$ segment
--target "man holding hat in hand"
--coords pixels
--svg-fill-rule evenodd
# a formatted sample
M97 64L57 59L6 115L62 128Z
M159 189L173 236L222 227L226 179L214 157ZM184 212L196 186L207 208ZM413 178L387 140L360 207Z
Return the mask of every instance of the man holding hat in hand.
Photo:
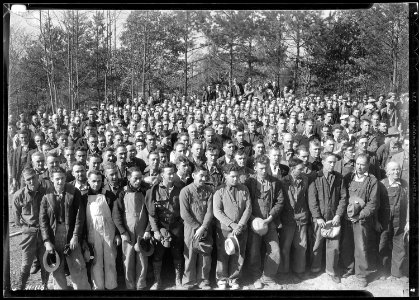
M43 241L47 252L53 253L55 250L59 254L61 262L57 270L52 273L54 280L54 289L68 289L64 268L64 263L67 263L74 289L87 290L91 290L88 281L85 262L79 242L82 237L82 231L85 220L85 208L82 202L80 191L70 184L65 182L65 170L60 167L53 167L49 170L54 189L50 190L43 196L40 209L40 225Z
M248 239L247 255L249 266L249 272L255 281L253 286L257 289L261 289L264 284L271 287L275 285L274 278L279 267L280 255L279 243L277 230L279 218L281 212L284 204L284 196L282 190L282 185L280 181L274 177L268 174L269 158L261 154L255 160L255 166L256 176L249 177L245 183L249 191L252 204L252 213L249 220L252 228L249 232ZM266 246L266 252L264 262L263 275L260 269L261 261L261 246L262 240ZM265 233L258 229L260 225Z
M337 161L336 154L329 152L322 154L323 162L323 169L319 171L314 181L310 184L309 188L308 201L313 221L315 240L312 253L313 255L311 269L312 274L320 272L324 245L326 246L326 272L335 283L340 283L340 276L338 268L338 264L340 251L339 246L340 235L333 238L324 238L321 234L321 229L326 227L326 222L332 223L332 226L340 226L342 215L343 217L347 204L347 194L342 175L334 171L334 167Z
M30 275L30 269L35 256L40 263L45 251L39 227L39 211L42 198L46 193L46 187L42 186L39 182L38 176L33 168L25 168L22 172L25 186L18 190L14 195L15 223L22 228L22 239L20 244L22 249L22 261L17 290L24 290L28 279ZM41 276L43 289L47 290L48 274L45 270L43 265L41 263Z
M371 253L372 249L371 240L374 233L374 216L377 206L377 181L376 177L368 172L369 163L370 163L368 154L360 154L356 160L355 171L346 175L344 179L349 191L349 202L345 216L345 220L342 225L342 253L341 257L344 270L343 278L346 278L355 273L359 280L362 288L368 285L367 277L372 271L372 260Z
M216 219L216 234L217 256L216 278L219 289L224 289L229 286L233 289L240 289L239 278L240 280L245 255L247 238L247 223L252 213L252 209L250 195L248 189L245 185L239 183L239 173L240 167L234 164L228 164L223 167L226 183L221 185L215 193L213 199L214 215ZM231 236L238 241L239 247L230 257L226 252L225 245L226 240Z
M212 236L213 200L212 188L205 184L208 174L208 170L198 165L192 175L194 181L181 190L179 197L180 203L180 212L181 216L184 221L184 249L185 267L183 281L185 286L192 288L199 283L199 288L204 289L210 289L209 276L211 265L211 254L213 241ZM200 243L204 243L206 247L199 247ZM194 248L197 243L198 248Z

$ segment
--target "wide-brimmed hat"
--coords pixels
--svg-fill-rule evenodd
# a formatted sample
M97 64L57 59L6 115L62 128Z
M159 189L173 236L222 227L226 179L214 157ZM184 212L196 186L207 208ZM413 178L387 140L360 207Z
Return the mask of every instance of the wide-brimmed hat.
M236 236L232 234L231 233L225 241L225 250L228 255L232 255L236 253L240 253L240 247L239 242Z
M388 134L387 132L386 137L395 136L400 135L400 131L396 128L398 127L393 127L395 126L391 127L388 130Z
M255 218L251 223L251 229L256 233L261 236L265 235L268 231L268 226L264 221L263 223L263 219L259 218Z
M207 255L211 255L211 254L213 247L213 241L212 236L211 236L207 234L204 238L198 239L193 239L192 244L192 248L194 252L201 254L205 256Z
M350 196L349 201L349 203L347 207L347 214L349 217L353 217L359 214L362 209L365 205L365 201L361 198L358 196Z
M344 114L339 118L342 120L349 118L349 115L348 114Z
M57 270L60 265L61 261L60 257L57 251L54 250L53 252L45 251L44 255L43 256L43 261L44 267L47 272L51 273Z
M365 109L372 109L370 110L374 109L374 106L372 104L369 104L365 106Z
M368 101L366 102L370 103L374 103L377 101L374 99L368 99Z
M325 227L321 228L321 234L323 237L332 239L338 236L340 233L341 226L339 225L335 226L332 224L332 220L328 220L330 221L327 221Z
M134 246L134 250L137 252L141 252L144 256L150 256L154 253L155 247L151 240L152 239L145 239L139 236L137 240L137 242Z

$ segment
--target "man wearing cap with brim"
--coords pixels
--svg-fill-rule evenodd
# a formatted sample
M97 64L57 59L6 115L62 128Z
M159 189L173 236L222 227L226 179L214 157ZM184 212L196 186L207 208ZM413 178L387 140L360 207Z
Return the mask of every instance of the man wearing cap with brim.
M373 152L377 151L378 147L377 145L376 136L375 135L371 133L371 123L369 119L361 119L360 124L361 130L353 135L355 136L353 137L357 138L360 136L364 136L368 137L368 141L367 148L368 151Z
M377 206L377 181L376 177L368 172L369 163L369 156L365 154L360 154L356 160L355 171L344 176L345 184L348 188L349 198L349 202L342 225L341 259L343 268L343 279L355 274L361 287L366 287L368 284L368 277L373 271L372 261L373 261L371 244L370 242L374 233L374 216Z
M340 235L333 238L324 238L321 234L321 229L326 227L326 222L331 221L333 226L340 226L341 221L347 205L347 190L344 184L343 176L333 169L337 161L337 156L331 152L327 152L322 154L323 162L323 169L317 173L316 179L309 186L308 200L309 206L313 221L315 240L313 248L313 256L311 260L311 272L317 274L321 271L323 252L324 247L326 252L326 272L335 283L340 283L340 271L338 266L340 251L339 243L340 239Z
M43 243L39 226L39 216L40 206L42 198L47 192L46 188L39 183L38 177L34 169L30 168L25 168L22 173L25 185L14 194L14 198L15 224L22 228L22 239L20 244L22 251L22 261L18 281L18 290L24 290L28 279L30 275L30 269L35 257L37 258L38 262L41 262L45 251L45 247ZM41 271L42 288L46 291L48 280L48 275L42 263L40 267Z
M213 240L212 237L213 201L213 196L212 187L205 185L206 179L209 175L207 170L201 166L197 166L192 175L194 181L181 190L179 197L180 205L180 212L181 216L184 221L184 252L185 266L183 278L183 283L186 288L190 289L198 285L200 289L210 289L209 277L211 266L211 256ZM202 244L207 245L207 247L203 248Z
M376 154L377 158L377 164L380 170L380 176L379 174L380 179L385 178L385 169L387 162L391 160L394 155L403 151L403 150L399 142L400 140L400 133L397 128L391 127L388 131L386 138L388 138L388 142L379 147Z
M85 221L85 208L82 202L80 191L70 184L65 182L65 170L60 167L53 167L50 171L51 178L54 188L48 191L42 198L40 210L40 227L46 252L53 253L55 250L60 255L61 263L58 268L52 274L54 281L54 289L68 289L64 268L64 264L66 261L70 274L74 289L87 290L91 289L88 281L86 267L80 244L82 236L83 225Z
M250 193L250 197L252 204L252 213L249 219L249 226L253 229L249 230L246 260L248 263L248 271L252 277L255 289L261 289L264 284L272 288L276 285L275 278L278 269L280 260L280 255L279 242L277 228L280 222L279 217L284 204L284 196L281 182L276 178L268 174L269 158L263 155L256 157L254 169L257 173L253 176L249 177L245 183ZM262 242L264 242L267 250L265 256L263 269L261 273L261 250ZM261 232L255 229L254 223L258 223L267 232Z
M400 112L395 109L395 104L394 97L391 98L386 100L386 107L382 109L380 111L382 119L387 121L387 122L390 127L392 126L396 126L396 128L399 124L399 114Z
M372 99L373 100L371 104L369 100L368 102L369 102L364 108L364 112L360 119L361 120L368 119L366 120L371 120L374 108L373 102L374 104L376 100Z
M213 199L213 204L214 214L216 221L216 234L217 256L216 278L219 289L224 289L230 286L231 289L239 289L240 285L239 281L241 277L241 273L245 256L247 237L247 223L251 215L252 211L251 201L248 189L245 185L239 183L239 167L234 164L228 164L223 167L226 183L221 185L215 193ZM232 234L237 238L240 245L239 250L230 256L226 253L225 246L225 240Z
M386 178L380 182L383 186L380 202L381 200L381 205L379 210L379 214L381 222L380 227L381 231L379 249L379 257L381 270L380 279L387 279L389 274L391 279L406 277L409 275L408 256L408 245L405 244L404 237L409 232L409 194L408 183L404 180L400 178L401 168L397 162L391 161L386 164Z

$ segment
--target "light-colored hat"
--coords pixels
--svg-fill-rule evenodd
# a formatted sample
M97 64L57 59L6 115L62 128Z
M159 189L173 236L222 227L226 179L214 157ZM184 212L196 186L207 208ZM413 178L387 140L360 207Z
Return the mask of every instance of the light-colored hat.
M372 104L369 104L365 106L365 109L372 109L370 110L374 109L374 106Z
M388 134L387 132L386 137L393 136L395 136L400 135L400 131L396 128L398 127L393 127L395 126L391 127L388 130Z
M348 114L344 114L339 118L342 120L346 119L350 116Z
M228 255L232 255L236 253L240 253L240 246L238 240L236 236L232 234L230 234L228 238L225 241L225 250Z
M46 251L45 252L43 256L43 261L44 267L47 272L51 273L57 270L60 265L61 261L60 257L57 251L54 250L53 253Z
M138 236L136 244L134 245L134 249L136 252L140 252L144 255L147 256L151 256L154 252L155 248L153 244L150 239L147 240L139 236Z
M251 223L251 227L254 232L261 236L265 235L268 231L268 225L260 218L255 218Z
M323 228L321 228L321 234L323 237L332 239L338 236L340 233L341 225L335 226L332 224L332 220L326 222L326 226Z

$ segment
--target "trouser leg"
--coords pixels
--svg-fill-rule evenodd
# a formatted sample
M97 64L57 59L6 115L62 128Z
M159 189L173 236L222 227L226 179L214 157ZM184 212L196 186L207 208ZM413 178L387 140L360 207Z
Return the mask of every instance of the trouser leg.
M229 256L225 251L224 243L228 235L228 231L223 231L222 229L217 227L216 230L216 236L217 256L216 277L217 282L220 281L227 281L228 275L229 260Z
M356 276L360 278L366 278L371 272L371 261L369 251L370 251L368 242L370 237L369 236L371 233L372 228L370 227L369 220L364 223L356 222L353 226L354 242L355 272Z
M292 268L295 273L301 273L305 272L306 259L307 241L307 227L308 226L304 225L299 226L297 225L294 235L293 242L292 241L293 253L292 264L293 264Z
M294 224L286 224L288 225L283 225L283 226L280 232L280 236L279 240L280 244L280 256L279 273L287 273L289 272L290 260L290 251L294 235L294 231L296 230L296 225Z
M74 290L90 290L91 288L88 282L86 265L82 254L80 245L76 245L78 246L73 250L72 250L70 255L66 257L66 259L73 284Z
M115 289L117 286L116 260L116 246L113 241L114 239L114 235L105 238L103 242L104 269L105 273L105 288L109 290Z
M266 252L265 256L264 263L263 275L271 278L274 277L278 270L279 265L280 261L280 252L278 235L275 227L270 224L267 234L263 236L263 240L266 245Z
M135 288L135 274L136 270L135 257L135 252L134 247L132 244L133 238L133 234L131 238L131 243L128 242L123 240L122 243L123 260L124 264L124 271L125 277L126 289L130 290L134 290Z
M345 220L342 223L342 231L343 231L341 247L342 251L341 252L341 259L342 265L344 269L344 272L354 272L354 268L355 264L354 259L354 240L353 225L351 221Z
M141 253L142 252L137 252L136 255L136 286L137 290L142 289L146 287L146 278L148 267L148 257Z
M245 257L247 240L248 234L247 230L245 230L238 236L237 237L239 243L240 249L239 253L236 253L230 256L229 265L229 271L228 271L230 275L229 278L230 282L234 283L241 279L241 272L243 265Z
M46 250L43 242L42 237L40 230L38 230L37 233L37 251L36 256L39 262L43 261L43 257ZM44 265L41 263L41 275L42 285L46 287L47 287L48 282L49 274L45 269Z
M188 285L192 285L196 284L197 272L197 264L198 254L193 251L192 245L192 241L194 233L193 228L185 224L184 237L184 251L183 251L185 263L183 283Z
M37 252L37 236L36 232L31 232L29 229L23 228L22 239L20 244L22 251L22 260L19 278L18 288L16 289L21 290L25 289L26 284L28 279L30 275L30 269L35 256Z
M325 243L325 239L321 234L321 228L316 222L311 226L313 226L314 236L315 234L315 239L311 253L312 257L311 262L311 271L314 272L318 272L321 270L322 262L323 250Z
M93 244L95 251L95 262L91 267L91 280L93 285L93 289L96 290L104 290L105 286L104 285L104 258L103 251L104 253L103 245L104 245L102 236L96 231L93 233L94 237L94 246Z
M383 273L383 275L390 274L391 249L391 244L390 237L392 234L392 226L388 225L381 233L380 235L379 252L379 257L378 259L380 268Z
M54 290L64 290L68 289L67 281L66 278L64 270L65 261L65 257L63 253L65 244L66 244L66 232L65 225L63 224L57 224L57 226L55 234L55 242L54 246L60 257L60 264L58 268L52 274L52 275L54 279Z
M258 235L258 234L251 230L249 230L248 239L249 244L248 247L247 255L249 255L248 260L249 265L248 266L249 275L251 276L253 280L255 280L261 277L261 273L262 273L260 269L261 267L261 247L262 237Z
M393 241L392 242L393 245L391 261L391 275L398 277L407 276L408 274L406 266L406 259L407 255L406 254L403 236L404 234L404 228L396 227L394 229Z
M330 275L338 275L340 274L339 269L339 256L340 252L339 245L339 240L340 236L338 234L338 236L332 239L326 239L325 245L326 247L326 272Z

